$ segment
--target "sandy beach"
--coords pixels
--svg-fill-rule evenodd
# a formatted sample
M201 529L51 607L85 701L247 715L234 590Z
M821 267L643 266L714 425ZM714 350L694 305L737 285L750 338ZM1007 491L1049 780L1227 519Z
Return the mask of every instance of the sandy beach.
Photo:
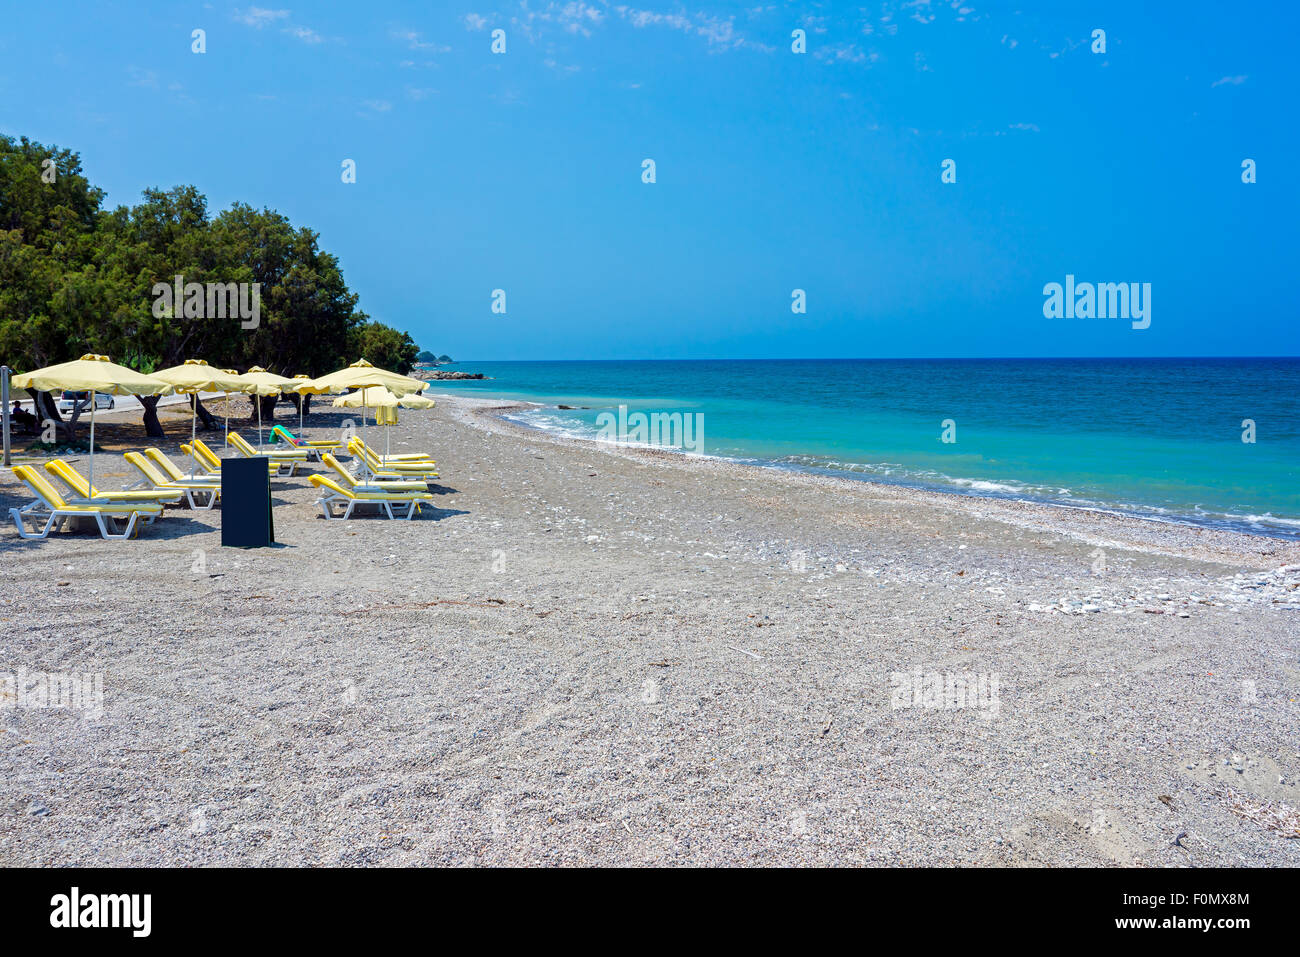
M498 419L503 403L440 396L437 410L402 414L392 451L430 451L442 469L433 507L413 521L323 521L305 475L272 482L278 548L246 551L220 547L220 513L173 511L133 542L105 542L84 532L20 542L6 514L0 672L102 673L103 715L11 706L0 708L0 865L1139 865L1300 865L1300 661L1300 545L1288 541L1006 501L934 493L552 438ZM966 675L981 694L937 701L913 690ZM119 488L133 478L118 454L96 460L100 487ZM317 403L307 432L332 438L347 414ZM188 436L188 414L166 412L169 454ZM26 490L4 472L0 508L23 504ZM138 449L144 440L106 427L98 438Z

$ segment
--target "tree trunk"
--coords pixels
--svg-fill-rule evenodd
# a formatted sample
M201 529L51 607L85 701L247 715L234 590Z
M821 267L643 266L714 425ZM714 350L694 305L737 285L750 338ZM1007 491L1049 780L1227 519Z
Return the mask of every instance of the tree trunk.
M220 423L215 418L205 407L197 394L193 394L190 396L192 408L194 408L201 423L201 428L205 431L220 427Z
M74 439L72 427L64 421L50 392L32 390L38 432L43 432L47 420L55 422L56 436L61 435L69 441Z
M165 438L166 435L161 426L156 409L160 396L135 396L144 408L143 421L147 436L153 438Z
M255 396L254 399L261 404L261 418L265 428L270 428L274 420L274 410L280 398L279 394L268 396ZM257 410L254 406L253 414L249 419L254 422L257 420Z
M310 406L311 396L306 394L295 393L289 398L294 406L295 411L303 415L310 415Z

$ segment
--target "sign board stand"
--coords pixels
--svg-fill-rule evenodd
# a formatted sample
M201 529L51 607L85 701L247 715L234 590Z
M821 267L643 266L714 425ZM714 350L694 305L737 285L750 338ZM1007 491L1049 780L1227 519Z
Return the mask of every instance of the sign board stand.
M222 545L233 547L267 547L275 544L268 464L265 458L247 458L223 459L221 466L222 506Z

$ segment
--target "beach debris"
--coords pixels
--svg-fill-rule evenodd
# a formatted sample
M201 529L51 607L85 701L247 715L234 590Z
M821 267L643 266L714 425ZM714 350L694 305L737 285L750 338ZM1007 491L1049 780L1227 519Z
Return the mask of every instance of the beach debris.
M747 655L757 660L762 660L762 656L747 650L728 645L728 648L739 653Z
M1179 832L1177 836L1174 839L1171 846L1175 846L1180 848L1184 848L1182 841L1189 837L1188 833L1184 830Z
M1159 795L1157 799L1164 804L1172 809L1173 807L1173 800L1171 796L1163 794Z
M339 612L339 616L346 616L384 611L401 610L416 610L446 605L455 605L482 608L498 608L506 604L505 599L488 599L484 602L478 602L455 600L435 600L418 603L386 605L364 606Z
M1247 797L1228 788L1223 795L1228 803L1228 810L1235 815L1252 822L1287 839L1300 839L1300 811L1284 803L1272 801L1258 801Z
M39 802L32 802L27 809L27 815L41 817L50 815L49 809Z

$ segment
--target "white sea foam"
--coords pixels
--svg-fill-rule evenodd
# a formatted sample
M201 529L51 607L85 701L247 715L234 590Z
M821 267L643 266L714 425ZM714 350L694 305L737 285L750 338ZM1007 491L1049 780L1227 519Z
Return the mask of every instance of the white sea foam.
M998 480L952 476L935 470L910 468L896 462L858 462L808 454L792 454L770 459L744 454L737 450L720 450L713 453L692 453L700 457L771 468L789 468L816 473L830 473L925 489L1054 505L1128 516L1167 523L1229 529L1290 538L1300 537L1300 520L1264 514L1241 514L1206 510L1198 506L1173 508L1147 503L1109 501L1080 497L1071 489L1055 485L1034 485L1009 479ZM522 412L505 414L505 419L573 439L612 444L601 439L595 426L550 407L540 407ZM630 443L617 443L626 446L651 448L655 446Z

